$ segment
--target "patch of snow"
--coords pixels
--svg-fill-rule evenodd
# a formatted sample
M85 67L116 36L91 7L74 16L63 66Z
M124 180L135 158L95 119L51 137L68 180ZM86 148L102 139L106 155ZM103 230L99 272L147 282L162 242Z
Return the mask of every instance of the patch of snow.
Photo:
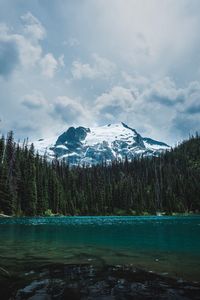
M111 124L104 126L90 128L90 131L87 135L85 140L84 141L84 145L93 146L99 143L107 142L110 147L112 145L110 144L116 140L122 140L126 141L130 143L133 142L133 137L137 136L134 132L127 128L121 123L116 123L118 124Z
M149 144L148 142L144 141L144 144L147 149L152 150L164 150L162 151L167 150L168 150L171 148L168 146L156 144Z

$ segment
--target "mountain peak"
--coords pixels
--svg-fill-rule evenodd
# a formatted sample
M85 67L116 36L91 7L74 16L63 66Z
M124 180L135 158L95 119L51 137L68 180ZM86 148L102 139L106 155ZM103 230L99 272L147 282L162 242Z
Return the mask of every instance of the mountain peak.
M110 127L121 127L130 128L131 129L128 125L123 122L117 122L115 123L110 123L105 126Z
M115 123L111 123L105 126L110 127L121 127L127 124L124 123L122 122L119 122Z
M156 141L150 138L144 138L134 129L122 122L110 124L102 126L87 128L82 126L76 127L70 127L60 135L50 144L44 140L39 140L35 143L35 147L41 155L45 153L51 159L55 157L66 160L72 165L82 165L84 164L89 165L101 163L102 161L106 161L109 163L115 159L122 160L126 158L130 160L137 156L150 156L157 155L161 152L169 149L169 146L164 143Z

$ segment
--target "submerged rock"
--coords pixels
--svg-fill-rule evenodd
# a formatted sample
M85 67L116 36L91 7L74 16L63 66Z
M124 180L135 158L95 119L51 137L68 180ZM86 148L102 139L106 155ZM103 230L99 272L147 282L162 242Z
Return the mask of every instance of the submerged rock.
M22 277L17 286L10 291L11 295L6 298L1 298L1 300L5 299L16 300L60 300L64 299L75 300L107 300L150 299L159 300L170 299L181 300L200 299L200 283L180 281L160 275L133 268L133 266L107 266L99 267L88 265L50 265L39 269L31 273L29 282L26 277ZM0 294L2 294L0 288Z

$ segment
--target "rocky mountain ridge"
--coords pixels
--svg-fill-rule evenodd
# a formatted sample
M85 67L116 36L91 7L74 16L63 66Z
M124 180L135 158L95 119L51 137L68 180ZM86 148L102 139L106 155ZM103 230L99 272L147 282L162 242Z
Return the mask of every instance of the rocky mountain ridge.
M71 165L93 165L104 162L110 163L115 160L123 160L126 158L130 160L137 156L157 156L162 152L170 149L170 147L165 143L151 139L152 138L143 137L134 129L123 123L119 123L115 124L110 124L103 126L91 128L88 128L80 126L76 128L71 126L67 130L57 137L53 137L49 139L41 139L35 142L34 143L36 149L40 155L45 155L50 159L56 158L65 160Z

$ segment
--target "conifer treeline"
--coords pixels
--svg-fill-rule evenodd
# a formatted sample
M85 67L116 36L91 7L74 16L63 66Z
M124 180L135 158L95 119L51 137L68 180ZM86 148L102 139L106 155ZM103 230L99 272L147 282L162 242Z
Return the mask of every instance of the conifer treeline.
M169 152L163 154L159 157L143 158L135 159L129 163L126 159L123 163L115 162L111 165L102 164L97 166L90 167L81 167L71 168L63 162L56 160L48 162L46 158L34 153L34 145L28 147L26 143L21 147L14 142L13 134L11 131L7 136L6 141L3 135L0 139L0 212L10 215L25 215L30 216L39 215L43 215L51 210L54 214L77 215L135 214L134 213L140 214L144 212L154 213L157 211L165 211L169 213L175 212L200 211L200 137L196 135Z

